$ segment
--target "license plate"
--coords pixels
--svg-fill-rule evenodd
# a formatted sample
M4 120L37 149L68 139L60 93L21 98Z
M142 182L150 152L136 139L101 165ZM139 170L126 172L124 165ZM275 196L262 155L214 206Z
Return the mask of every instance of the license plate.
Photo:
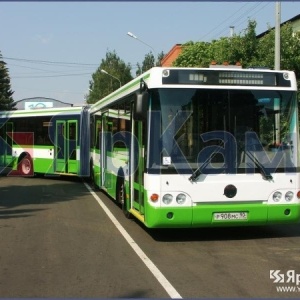
M214 213L214 215L213 216L215 221L226 221L243 220L247 220L248 218L248 213L246 212L224 212L222 213Z

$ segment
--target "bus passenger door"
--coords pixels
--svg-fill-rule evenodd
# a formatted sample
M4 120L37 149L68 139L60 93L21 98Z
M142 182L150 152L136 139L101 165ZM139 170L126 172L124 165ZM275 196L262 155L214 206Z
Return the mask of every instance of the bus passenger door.
M100 117L96 115L95 122L93 125L94 127L94 133L93 135L94 143L92 147L92 156L91 158L93 163L91 164L92 180L96 185L96 186L100 187L102 186L101 177L101 162L102 156L101 158L102 148L102 119L100 119Z
M132 125L132 130L131 155L130 162L131 160L131 181L130 185L131 189L131 199L133 199L133 208L138 211L142 214L144 214L144 175L143 177L144 171L144 153L145 147L146 135L144 131L144 126L145 126L144 122L138 121L134 121Z
M107 187L107 179L108 181L107 174L107 163L109 152L110 135L111 129L110 130L111 125L108 121L108 117L106 112L102 117L102 127L103 129L101 133L101 154L100 158L101 178L101 182L100 182L102 187Z
M65 139L66 135L66 121L59 121L59 119L56 123L55 134L55 163L54 170L55 172L64 173L66 172L66 143Z
M77 174L78 170L78 165L76 148L77 144L77 120L64 121L66 120L56 120L55 143L55 158L54 171L60 173L71 173Z
M3 124L0 124L0 165L1 167L5 167L9 166L12 162L13 157L12 156L12 141L13 127L13 123L11 122L7 122Z
M79 172L79 168L77 156L77 130L78 132L77 125L77 121L73 120L75 121L67 121L67 172L69 173L76 174Z

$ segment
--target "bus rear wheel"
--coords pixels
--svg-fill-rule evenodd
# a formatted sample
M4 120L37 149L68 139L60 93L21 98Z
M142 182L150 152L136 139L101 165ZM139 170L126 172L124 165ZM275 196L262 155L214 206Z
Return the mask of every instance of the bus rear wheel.
M131 218L131 214L127 209L127 201L128 201L126 196L126 192L124 182L118 184L117 193L117 202L121 205L122 209L123 212L126 218Z
M31 157L29 155L25 155L21 160L18 165L18 169L21 175L26 176L32 176L33 174L33 166Z
M94 166L92 160L90 163L90 175L89 180L91 185L95 190L97 187L97 185L95 183Z

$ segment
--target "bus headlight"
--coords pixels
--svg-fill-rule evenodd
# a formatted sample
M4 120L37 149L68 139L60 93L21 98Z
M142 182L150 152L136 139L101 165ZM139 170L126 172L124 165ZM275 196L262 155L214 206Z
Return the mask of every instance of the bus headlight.
M186 195L182 193L181 193L177 195L176 198L176 202L179 204L184 204L186 200Z
M165 194L162 199L162 201L163 203L168 205L169 204L172 202L173 198L174 197L170 194Z
M292 201L294 195L293 192L289 191L285 194L285 200L288 202Z
M274 193L273 196L273 201L275 202L279 202L281 200L282 194L282 193L278 191Z

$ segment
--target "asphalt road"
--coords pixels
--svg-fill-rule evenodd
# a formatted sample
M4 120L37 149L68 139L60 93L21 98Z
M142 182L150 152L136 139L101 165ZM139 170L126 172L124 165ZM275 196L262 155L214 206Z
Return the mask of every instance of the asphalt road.
M98 200L92 195L81 180L73 178L26 178L1 176L0 181L0 297L86 297L109 298L171 298L169 285L183 298L232 297L246 298L261 297L275 298L300 297L300 282L295 282L300 271L300 225L218 229L150 230L143 227L138 221L125 219L120 208L111 201L104 193L96 191L95 195ZM106 209L121 223L116 226L106 213ZM139 248L145 256L141 258L133 249ZM289 287L289 291L279 292L278 287ZM127 241L122 234L123 230L132 240ZM270 278L270 270L275 277ZM153 266L158 269L153 273Z

